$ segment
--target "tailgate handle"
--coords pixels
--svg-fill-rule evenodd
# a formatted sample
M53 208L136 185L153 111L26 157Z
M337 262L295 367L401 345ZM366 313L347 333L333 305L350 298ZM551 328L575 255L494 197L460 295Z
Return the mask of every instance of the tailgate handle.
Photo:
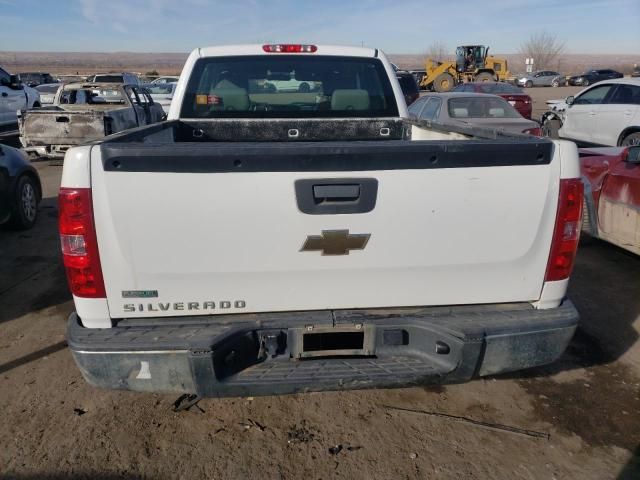
M69 117L63 116L59 116L57 117L56 118L56 122L67 123L69 122Z
M324 178L322 179L304 179L296 180L294 184L298 209L305 214L316 215L349 214L368 213L374 209L377 201L378 183L377 178Z
M313 195L317 203L328 202L336 202L357 201L360 196L360 184L343 184L341 185L313 185Z

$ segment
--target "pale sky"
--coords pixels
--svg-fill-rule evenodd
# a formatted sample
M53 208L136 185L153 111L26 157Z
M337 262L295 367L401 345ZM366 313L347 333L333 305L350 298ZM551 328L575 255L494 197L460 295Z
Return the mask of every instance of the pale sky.
M603 53L640 54L640 0L485 0L451 0L443 2L404 0L314 0L236 0L0 0L0 51L82 51L187 52L196 47L222 44L275 42L362 45L376 47L390 53L423 53L432 42L442 41L451 52L460 44L486 44L496 53L515 53L531 33L544 30L554 33L565 42L569 53Z

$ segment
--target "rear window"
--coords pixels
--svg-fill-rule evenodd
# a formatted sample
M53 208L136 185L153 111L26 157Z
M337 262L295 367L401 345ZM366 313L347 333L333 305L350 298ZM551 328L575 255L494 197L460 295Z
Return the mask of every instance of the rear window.
M123 83L123 76L121 75L95 75L94 79L91 81L98 83Z
M448 102L448 110L450 118L521 118L520 114L510 105L499 97L464 97L462 98L451 98Z
M370 117L399 116L391 85L380 59L372 58L282 55L272 56L217 57L201 59L196 62L185 93L181 114L182 118L263 118Z
M83 89L73 89L65 90L61 93L59 101L60 104L74 105L87 104L91 105L104 104L124 104L124 101L119 90L115 89L87 88Z
M34 88L41 93L56 93L59 87L59 84L46 84L44 85L40 85L36 87Z

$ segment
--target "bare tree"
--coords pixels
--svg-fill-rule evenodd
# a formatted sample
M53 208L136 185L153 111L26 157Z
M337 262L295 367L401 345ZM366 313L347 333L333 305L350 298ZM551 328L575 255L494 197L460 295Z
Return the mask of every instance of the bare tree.
M532 34L526 41L521 44L520 49L520 53L526 57L534 59L534 68L537 70L552 69L558 65L560 61L559 57L561 57L565 51L565 42L558 39L557 35L546 31L541 31Z
M449 59L451 56L445 44L439 41L435 41L428 47L425 53L425 57L439 62L442 62Z

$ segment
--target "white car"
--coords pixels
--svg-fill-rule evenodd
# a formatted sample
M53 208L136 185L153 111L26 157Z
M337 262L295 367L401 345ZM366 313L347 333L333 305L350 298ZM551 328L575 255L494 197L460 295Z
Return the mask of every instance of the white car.
M640 144L640 78L624 78L602 81L587 88L574 97L568 97L563 101L547 102L552 110L544 114L542 118L544 130L549 136L572 140L582 145L623 146Z
M149 92L154 102L162 106L165 113L168 113L175 90L177 83L161 83L155 84L151 83L144 86Z
M39 94L36 90L21 83L18 76L11 75L0 67L0 131L10 131L17 130L18 124L18 111L41 106Z

